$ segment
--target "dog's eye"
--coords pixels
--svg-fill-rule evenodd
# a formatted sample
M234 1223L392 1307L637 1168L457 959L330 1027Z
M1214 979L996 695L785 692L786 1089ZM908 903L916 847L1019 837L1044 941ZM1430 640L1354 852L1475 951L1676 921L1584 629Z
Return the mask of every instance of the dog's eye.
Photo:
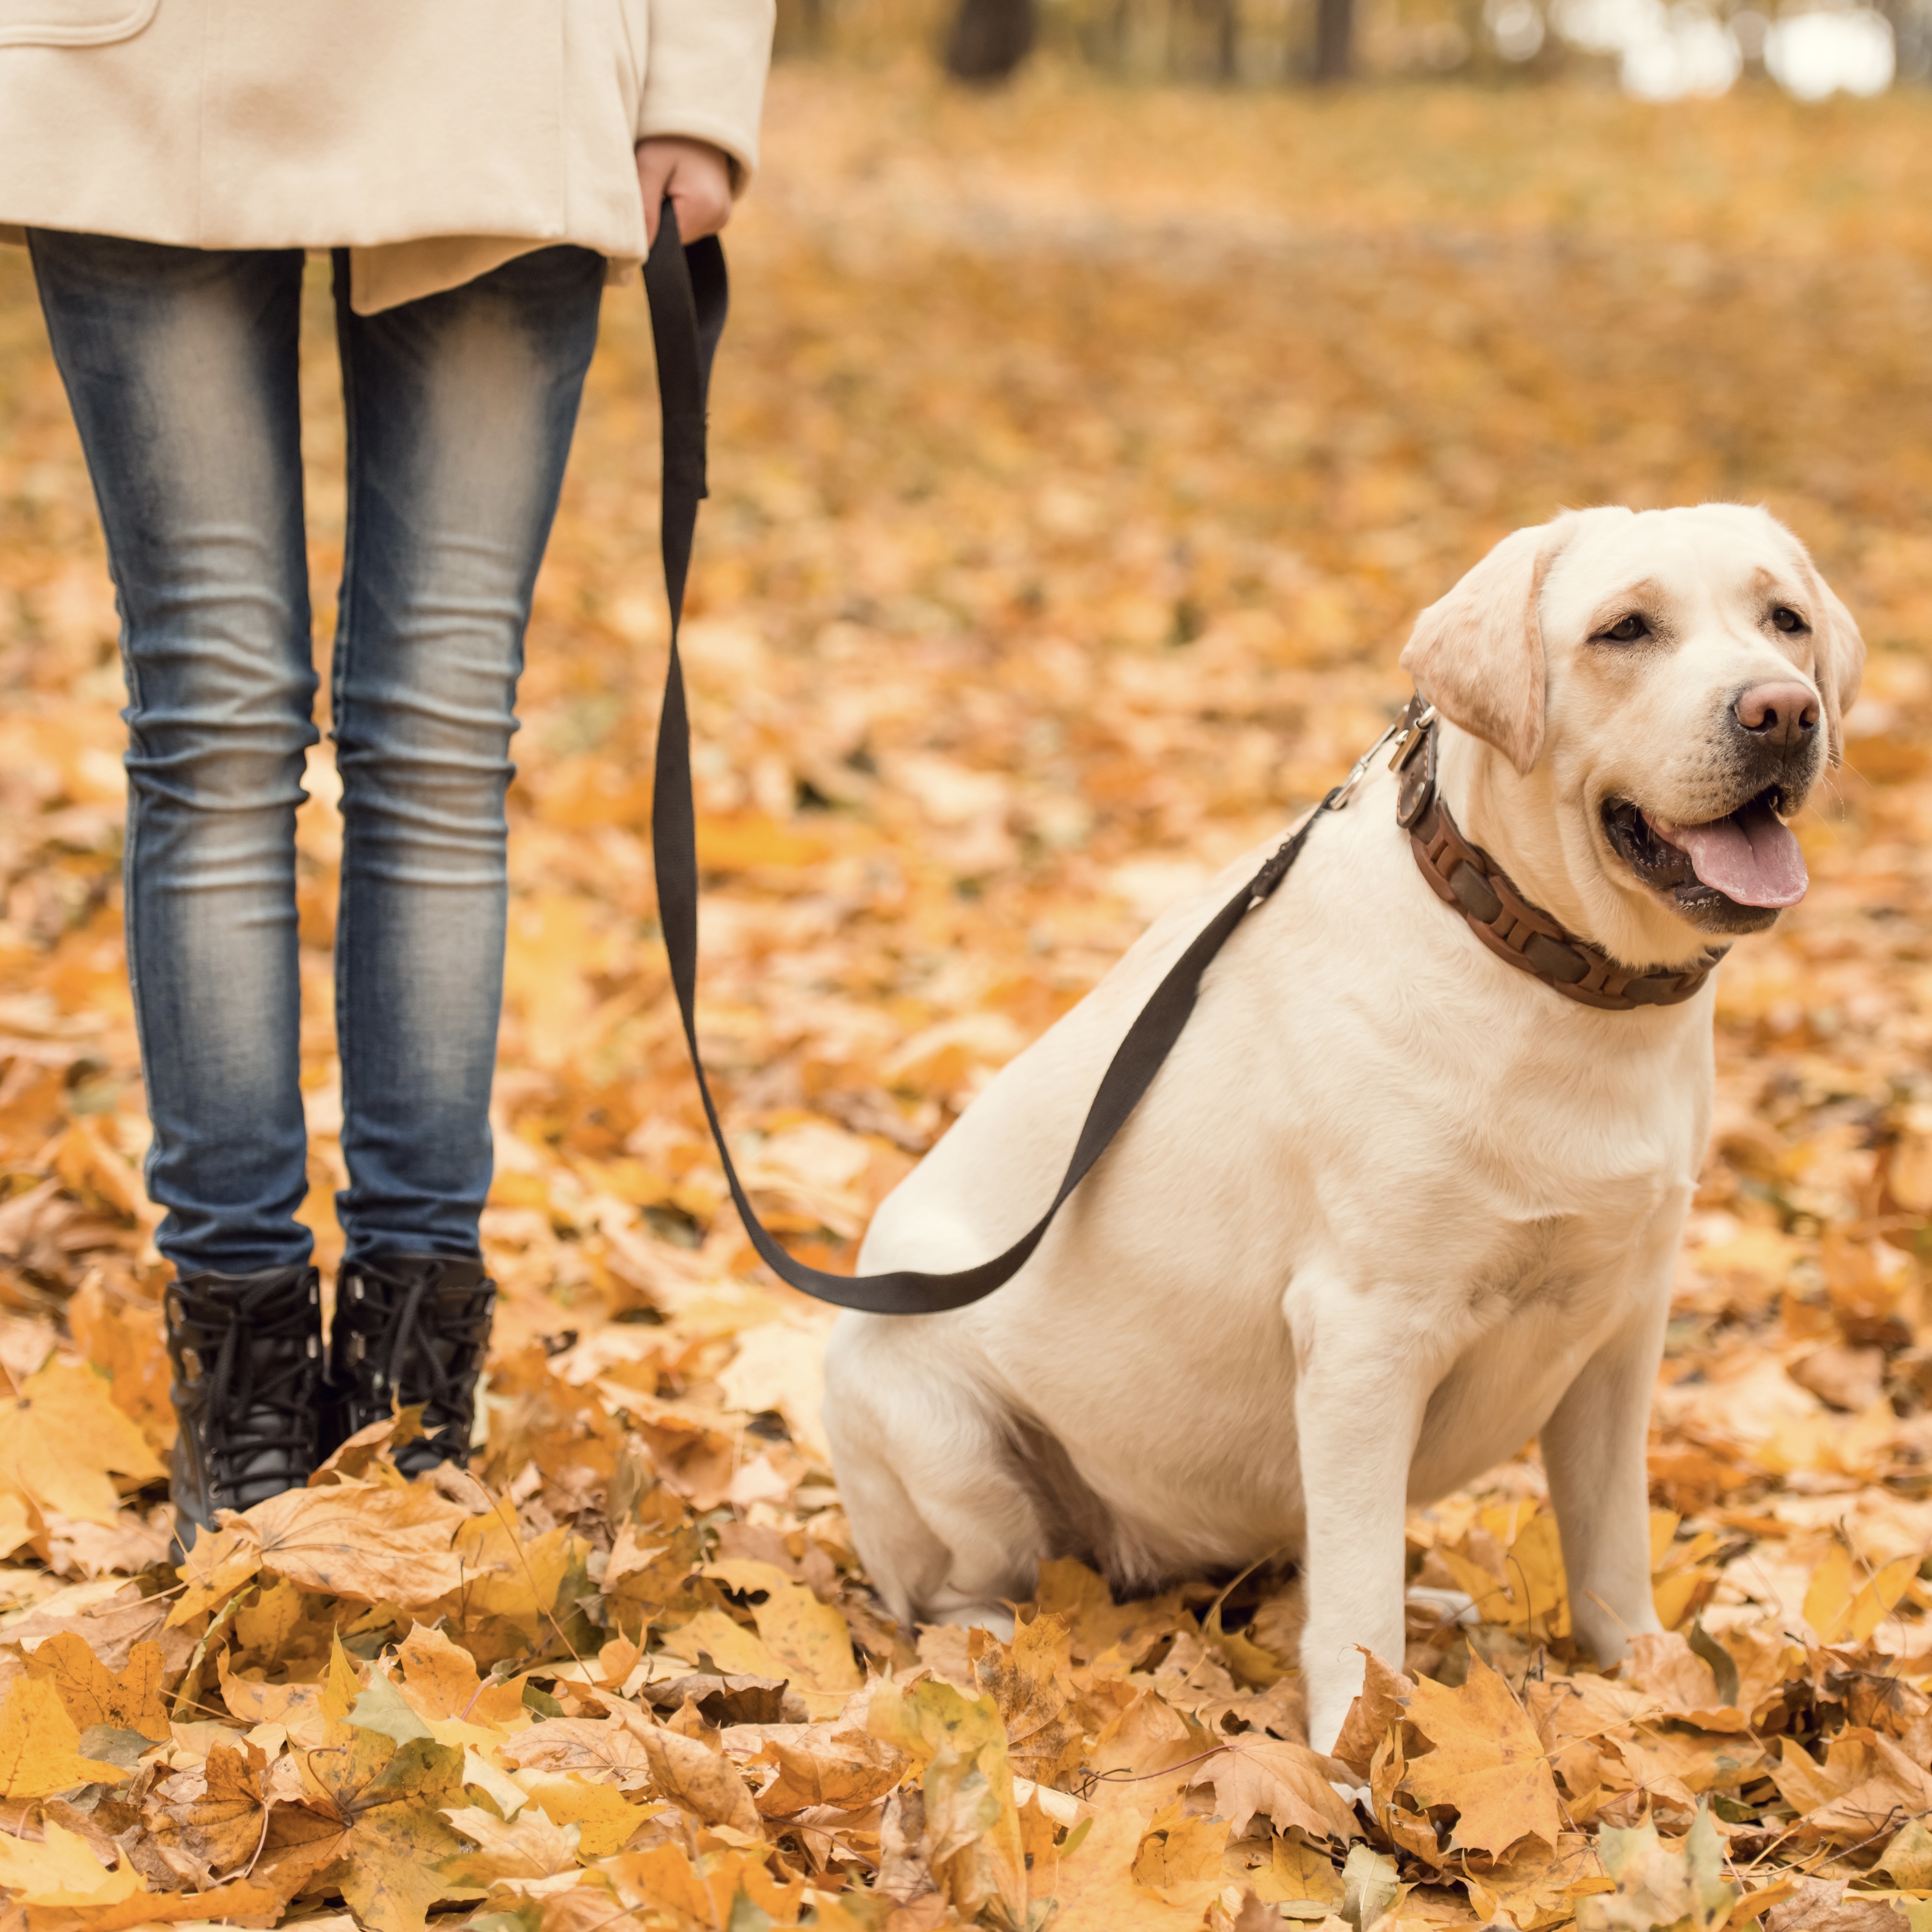
M1631 614L1608 628L1599 634L1607 640L1624 643L1634 641L1650 634L1650 628L1641 614Z
M1780 606L1772 612L1772 621L1776 628L1783 632L1794 633L1808 628L1802 617L1790 608Z

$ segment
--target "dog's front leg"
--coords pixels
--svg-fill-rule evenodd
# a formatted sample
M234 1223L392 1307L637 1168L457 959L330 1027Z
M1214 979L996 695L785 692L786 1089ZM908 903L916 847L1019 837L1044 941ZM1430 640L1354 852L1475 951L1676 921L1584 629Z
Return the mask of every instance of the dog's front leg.
M1405 1652L1406 1505L1412 1462L1436 1367L1420 1336L1391 1330L1378 1318L1370 1294L1344 1288L1309 1318L1295 1321L1298 1362L1295 1412L1306 1525L1305 1560L1307 1610L1301 1649L1310 1743L1321 1752L1330 1750L1361 1686L1365 1666L1360 1646L1400 1670Z
M1603 1665L1624 1658L1629 1636L1660 1630L1652 1598L1646 1448L1648 1416L1669 1306L1667 1279L1618 1332L1584 1364L1540 1434L1544 1459L1558 1520L1574 1629Z

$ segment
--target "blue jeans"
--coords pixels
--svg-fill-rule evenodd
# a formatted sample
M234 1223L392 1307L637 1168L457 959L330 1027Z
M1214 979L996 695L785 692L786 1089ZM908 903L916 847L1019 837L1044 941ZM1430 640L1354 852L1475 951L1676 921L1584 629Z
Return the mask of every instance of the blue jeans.
M311 1237L295 1217L306 1193L294 836L316 694L305 550L298 386L302 253L206 251L40 230L29 242L44 309L98 496L121 614L130 739L124 887L127 950L154 1134L147 1184L166 1214L158 1244L181 1271L254 1272L305 1262ZM464 286L365 317L348 309L346 260L337 260L337 327L347 420L347 526L331 691L344 831L336 947L337 1013L350 1186L338 1200L351 1262L406 1253L472 1256L492 1166L488 1109L500 1000L507 896L505 800L525 628L596 335L604 264L593 253L560 246L522 256Z

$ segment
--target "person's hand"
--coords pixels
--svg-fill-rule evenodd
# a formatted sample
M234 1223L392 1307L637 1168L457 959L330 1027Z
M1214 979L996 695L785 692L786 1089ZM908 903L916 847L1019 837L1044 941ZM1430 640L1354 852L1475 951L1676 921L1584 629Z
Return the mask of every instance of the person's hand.
M720 231L730 218L733 205L730 160L723 151L706 142L681 137L659 136L646 139L636 146L635 163L642 196L647 244L655 244L662 202L668 195L674 205L680 239L686 243Z

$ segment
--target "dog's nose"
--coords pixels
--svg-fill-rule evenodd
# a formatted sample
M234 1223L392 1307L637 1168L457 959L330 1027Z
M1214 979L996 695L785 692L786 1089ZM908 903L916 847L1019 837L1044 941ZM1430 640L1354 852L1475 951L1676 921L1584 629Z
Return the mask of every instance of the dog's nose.
M1746 688L1734 701L1734 714L1744 730L1764 742L1789 748L1802 742L1816 727L1820 713L1817 696L1808 686L1792 681L1766 682Z

